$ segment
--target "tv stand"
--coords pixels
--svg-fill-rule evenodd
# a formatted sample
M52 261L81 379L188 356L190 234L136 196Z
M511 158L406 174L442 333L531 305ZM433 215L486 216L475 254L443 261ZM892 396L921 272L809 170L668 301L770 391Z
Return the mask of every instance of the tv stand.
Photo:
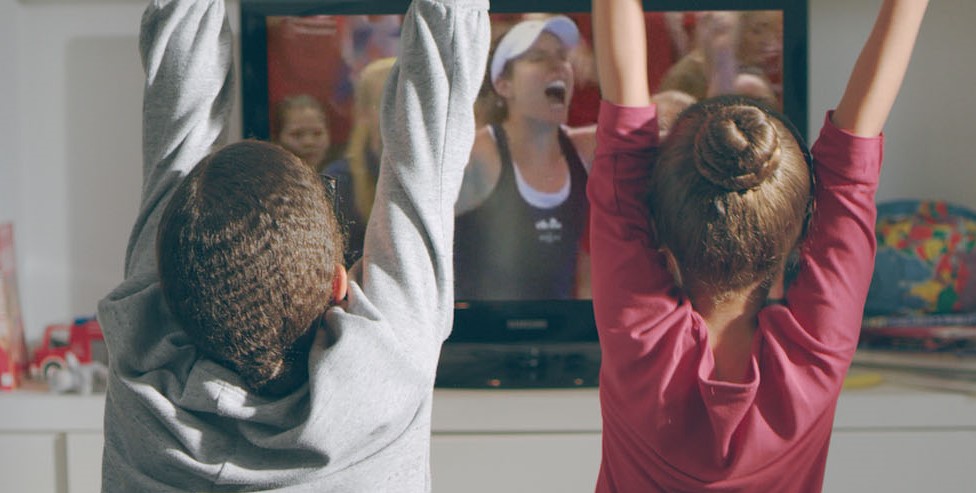
M448 343L443 347L435 386L442 388L505 388L518 389L541 388L584 388L597 386L600 363L600 350L597 342L557 343L523 342L500 344L476 343Z

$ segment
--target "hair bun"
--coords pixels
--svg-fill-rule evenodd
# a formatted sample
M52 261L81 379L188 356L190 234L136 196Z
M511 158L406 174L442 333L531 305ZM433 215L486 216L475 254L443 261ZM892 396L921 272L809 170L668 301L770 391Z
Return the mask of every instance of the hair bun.
M740 192L755 188L773 174L779 165L781 153L779 136L770 116L756 106L734 105L718 109L705 118L695 137L695 148L694 164L698 172L711 183L726 190Z

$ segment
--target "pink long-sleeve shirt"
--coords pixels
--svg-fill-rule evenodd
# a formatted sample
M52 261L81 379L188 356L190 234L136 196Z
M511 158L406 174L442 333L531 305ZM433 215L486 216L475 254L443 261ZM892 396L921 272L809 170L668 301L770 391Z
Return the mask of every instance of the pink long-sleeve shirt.
M600 395L603 420L603 456L596 492L711 491L815 492L821 489L834 412L844 376L854 354L875 256L875 196L882 158L883 138L859 138L834 127L828 117L813 150L816 178L816 208L802 252L800 273L785 295L787 302L760 310L748 382L732 383L713 379L714 361L704 320L675 286L650 230L643 196L657 148L657 121L655 107L620 107L603 101L599 117L597 156L587 185L591 209L592 284L594 309L602 348Z

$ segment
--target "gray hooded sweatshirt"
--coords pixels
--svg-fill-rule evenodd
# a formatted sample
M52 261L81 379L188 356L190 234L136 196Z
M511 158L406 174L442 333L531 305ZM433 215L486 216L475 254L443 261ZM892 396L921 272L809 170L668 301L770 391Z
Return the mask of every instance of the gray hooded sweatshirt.
M327 312L328 337L319 332L309 358L309 383L278 399L249 394L238 375L200 354L166 307L160 286L154 245L160 216L178 181L221 142L232 105L232 37L222 0L161 0L150 3L143 17L140 46L146 77L144 104L144 178L140 211L128 245L124 281L99 304L98 314L110 352L110 378L104 417L103 492L209 491L421 492L430 490L429 455L432 390L439 349L451 330L453 307L453 209L474 137L473 105L486 65L489 30L486 0L414 0L403 20L399 61L386 86L381 118L385 150L362 262L351 270L347 304Z

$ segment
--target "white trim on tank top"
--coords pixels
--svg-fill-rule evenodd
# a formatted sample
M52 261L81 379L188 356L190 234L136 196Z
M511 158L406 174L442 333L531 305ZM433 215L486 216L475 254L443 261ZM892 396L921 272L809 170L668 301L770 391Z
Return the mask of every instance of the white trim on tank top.
M537 208L544 209L552 209L564 203L569 198L571 187L571 173L566 177L565 184L559 191L551 193L539 191L534 188L525 181L518 167L513 161L512 165L515 172L516 182L518 190L523 199L531 205Z

